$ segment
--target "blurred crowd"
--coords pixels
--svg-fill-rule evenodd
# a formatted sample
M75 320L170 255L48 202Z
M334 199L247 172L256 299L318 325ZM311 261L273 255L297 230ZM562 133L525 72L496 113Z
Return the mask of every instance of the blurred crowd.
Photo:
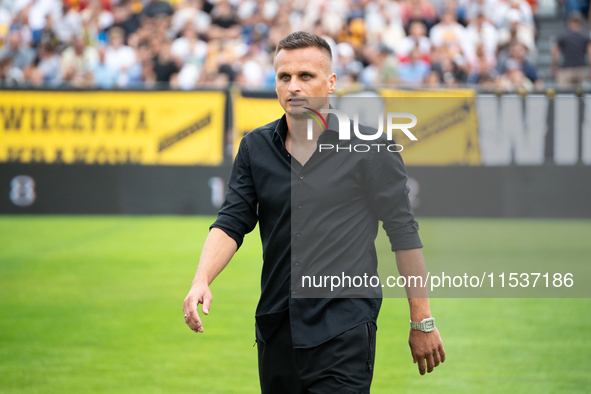
M191 89L199 87L225 87L230 81L251 89L274 89L273 51L279 40L294 30L308 30L325 37L331 46L339 87L399 85L457 86L468 84L506 90L539 88L542 82L535 66L536 55L534 15L538 0L177 0L0 0L0 79L9 85L38 86L42 85L111 88L149 87L161 83L176 89Z

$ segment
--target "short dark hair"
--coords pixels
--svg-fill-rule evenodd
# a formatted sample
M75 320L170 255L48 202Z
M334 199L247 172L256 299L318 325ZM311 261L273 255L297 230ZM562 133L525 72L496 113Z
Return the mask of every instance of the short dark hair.
M291 50L308 48L313 47L317 48L326 53L332 63L332 52L329 45L325 39L313 33L302 31L298 31L293 33L292 33L280 40L275 51L276 56L280 50Z

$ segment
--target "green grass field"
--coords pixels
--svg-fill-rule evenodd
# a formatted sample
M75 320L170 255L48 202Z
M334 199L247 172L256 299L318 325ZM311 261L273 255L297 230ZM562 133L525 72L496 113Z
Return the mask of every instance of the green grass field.
M0 216L0 393L259 393L254 342L254 312L258 298L261 255L259 235L252 233L229 266L212 285L214 300L202 336L185 327L181 305L191 282L211 218L181 217L16 217ZM449 359L431 374L420 377L408 351L408 310L405 299L385 299L378 324L377 357L372 393L544 392L589 392L591 388L591 299L433 299L431 304ZM572 259L591 262L591 221L419 219L428 267L450 258L467 265L474 261L519 261L525 258L547 264Z

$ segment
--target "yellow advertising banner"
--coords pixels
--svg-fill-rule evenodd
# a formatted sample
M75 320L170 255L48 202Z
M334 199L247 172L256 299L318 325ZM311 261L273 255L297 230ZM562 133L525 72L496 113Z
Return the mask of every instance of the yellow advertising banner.
M417 125L410 130L419 140L413 141L402 133L397 133L395 137L396 143L403 145L402 155L406 165L481 165L481 159L478 138L478 120L475 103L475 91L468 89L449 89L438 91L419 91L384 89L379 92L384 99L386 112L404 112L411 113L417 117ZM241 140L245 134L256 128L280 118L284 113L276 98L256 98L244 97L238 93L233 96L234 110L234 155L236 154Z
M235 156L238 150L241 139L249 132L256 128L262 126L282 117L284 113L283 109L276 98L258 98L244 97L238 92L233 95L234 117L233 147Z
M148 165L217 165L223 162L223 147L225 100L225 92L83 92L0 91L0 162L86 164L121 164L126 163Z
M481 158L478 137L478 120L475 101L475 91L467 89L460 89L437 91L415 91L393 90L384 89L379 92L384 99L386 112L399 112L410 113L416 116L417 124L410 131L416 137L417 141L410 140L405 134L401 133L396 134L395 142L405 147L401 153L406 165L481 165Z

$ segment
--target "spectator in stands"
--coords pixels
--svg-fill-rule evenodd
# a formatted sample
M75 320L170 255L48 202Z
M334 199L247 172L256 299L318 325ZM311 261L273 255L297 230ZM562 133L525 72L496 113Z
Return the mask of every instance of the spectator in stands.
M347 43L343 42L336 45L336 55L333 59L333 70L337 76L337 84L339 79L345 76L347 72L347 66L355 61L355 52L352 46Z
M237 77L237 82L246 88L253 89L259 89L264 85L265 70L264 63L263 65L257 55L256 46L245 46L246 52L245 54L241 54L239 63L240 71L239 75Z
M568 17L567 29L557 37L556 41L552 47L552 73L559 85L582 84L587 78L589 73L585 58L586 53L591 59L591 40L588 32L582 32L582 14L578 11L573 11ZM559 61L562 55L562 62Z
M489 22L494 25L496 20L497 10L497 5L499 0L473 0L468 3L466 14L466 18L468 21L472 21L480 14L484 15L485 19Z
M482 50L486 58L487 62L493 66L496 64L496 54L498 42L498 37L496 28L491 23L487 21L483 13L478 13L468 26L466 29L467 44L470 48L470 53L475 53L477 47L482 46ZM476 59L468 59L469 62Z
M113 68L118 74L117 86L162 80L174 82L178 71L178 86L188 90L208 83L219 87L226 81L236 80L244 86L273 88L275 81L272 65L272 51L280 39L294 31L304 29L313 31L326 39L333 53L334 69L343 85L363 83L367 86L398 83L398 63L408 63L411 50L418 47L420 59L432 65L428 84L452 86L465 82L482 84L496 78L495 71L509 75L504 66L508 59L517 60L522 73L532 81L539 81L532 60L536 56L531 0L283 0L67 0L0 0L0 59L5 74L9 71L13 82L20 80L42 83L47 78L30 64L45 50L35 46L42 42L51 44L55 53L41 63L46 68L53 56L61 56L61 71L58 79L83 87L85 56L80 57L78 46L84 44L84 52L91 52L104 45L105 60L110 66L102 69L102 86L108 86ZM573 43L569 36L563 40L562 56L566 58ZM466 29L458 22L458 18L471 22ZM85 42L73 43L74 38L85 36ZM18 30L20 37L12 35Z
M98 61L98 53L96 48L86 46L85 40L84 36L78 36L73 40L73 44L63 51L61 58L61 76L63 81L66 81L77 87L87 87L92 81L92 76L91 71Z
M452 9L447 9L440 20L442 21L433 27L430 32L430 37L432 45L436 47L440 47L445 46L452 58L463 55L469 58L473 55L468 45L466 29L456 21L456 17Z
M208 33L209 39L213 40L222 39L230 39L230 40L238 38L242 32L242 29L232 8L229 2L225 0L222 0L217 3L212 11L212 24Z
M452 13L457 21L464 27L468 25L467 12L468 5L466 0L431 0L434 4L436 8L438 15L442 15L448 11Z
M144 7L142 15L149 18L154 18L160 15L172 16L174 12L169 2L162 0L149 0L148 4Z
M258 1L251 0L247 0L241 2L237 10L237 15L240 20L242 25L245 26L248 31L252 30L257 24L264 24L266 25L271 24L273 20L277 15L280 9L280 7L278 3L274 1L256 0Z
M489 85L493 83L497 75L494 65L494 58L492 59L487 54L483 43L480 43L476 48L475 52L476 56L470 63L470 73L469 71L467 82L471 84L487 84Z
M21 9L23 13L27 13L27 23L32 32L33 43L35 47L42 41L41 37L42 31L46 33L52 30L52 26L46 26L49 19L50 23L61 20L62 14L62 2L58 0L32 0L30 1L22 1L14 5ZM55 41L51 43L55 46Z
M397 54L401 62L406 61L411 50L415 48L419 48L420 58L423 60L428 62L430 57L431 42L426 35L426 28L423 22L419 21L415 21L411 23L409 30L410 35L402 39L398 47Z
M114 19L114 26L121 28L124 32L125 36L125 43L128 44L128 39L131 34L135 33L140 26L140 19L138 15L132 12L132 5L130 0L122 0L115 4L113 13Z
M46 17L46 22L44 28L37 32L39 38L38 42L51 44L54 49L58 48L60 46L60 42L57 36L54 31L54 25L52 17L49 13Z
M7 8L3 7L4 3L0 2L0 48L2 48L5 43L4 39L7 35L10 29L12 22L12 16L10 12Z
M44 84L56 85L61 82L60 63L60 57L57 55L53 46L50 42L41 42L39 50L39 62L32 74L34 77L34 83L38 85Z
M0 50L0 61L3 61L7 59L11 59L11 66L23 70L29 67L35 59L35 51L23 42L21 31L18 29L14 29L9 32L7 42Z
M435 7L428 0L407 0L401 4L401 19L406 31L409 32L410 26L412 22L417 21L422 22L426 27L428 32L435 25L437 18Z
M371 43L376 43L382 41L383 33L390 29L389 34L397 34L403 32L401 18L401 11L399 3L394 1L378 0L367 1L364 14L365 24L367 31L367 41ZM404 37L403 35L398 38Z
M104 46L98 47L98 61L92 70L94 84L98 87L104 89L110 89L114 87L117 81L119 74L118 70L113 67L106 61L106 56L107 50Z
M400 64L398 72L399 76L401 82L408 85L420 85L425 79L430 72L430 68L429 64L420 58L420 53L419 48L415 47L409 52L408 60Z
M390 12L389 17L387 20L387 24L383 30L377 34L378 41L382 43L397 52L400 42L406 37L406 33L402 24L401 17L401 12L400 7L398 2L391 1L388 6L393 8L394 11ZM398 7L392 7L397 4Z
M113 15L109 9L105 8L100 0L90 0L86 8L81 11L81 18L83 23L91 36L95 36L91 40L91 42L104 43L107 41L106 31L113 25L114 21Z
M154 66L153 61L154 55L147 40L143 40L137 45L136 54L136 61L127 71L127 77L129 82L129 86L141 86L147 80L145 71L151 69L150 78L153 74L153 68ZM153 79L155 82L155 77Z
M157 53L153 60L154 64L153 67L157 82L170 82L172 78L176 78L176 75L179 71L179 66L171 54L171 43L167 41L162 40L158 46Z
M559 2L564 5L564 14L568 17L569 14L574 11L578 11L585 15L589 15L589 10L590 4L589 0L563 0Z
M444 45L437 47L432 47L431 57L432 61L432 69L438 73L440 79L446 87L456 87L458 84L467 82L467 72L468 64L464 63L464 58L460 55L452 56L448 48Z
M538 77L538 73L536 67L527 59L526 54L527 50L522 44L518 43L513 43L509 49L509 56L506 61L499 65L499 74L506 74L506 66L507 62L512 61L516 61L519 66L519 68L528 79L536 84L538 88L542 88L543 81Z
M505 27L499 29L499 51L509 48L513 43L519 43L525 46L530 54L535 54L536 50L534 36L534 31L532 27L523 22L523 18L519 11L515 9L511 9L505 14L506 22Z
M533 90L534 85L524 74L521 70L519 62L513 59L509 59L505 65L505 73L499 76L497 82L497 88L502 91L510 92L519 90L520 89L524 89L527 91Z
M207 43L199 39L198 35L192 22L188 21L182 33L182 36L174 40L171 49L171 55L180 60L181 65L187 62L190 62L201 66L204 62L208 52L208 47Z
M351 20L350 19L349 23L345 24L343 30L340 31L338 35L338 42L345 42L351 45L355 50L359 50L366 42L366 34L365 23L364 19L360 18L355 18Z
M187 23L192 23L198 36L203 40L206 38L208 30L211 24L211 16L203 10L205 0L185 0L177 3L177 9L173 15L171 25L171 32L174 37L187 26Z
M398 79L398 62L391 49L382 44L365 47L363 53L364 58L369 62L368 66L364 68L361 72L359 79L366 87L394 84Z
M439 88L441 85L441 80L438 73L437 72L432 70L428 74L424 81L424 85L427 87L432 88Z
M514 14L518 17L510 19L516 19L529 28L534 29L535 27L532 10L528 2L524 0L499 0L496 5L496 15L493 23L498 27L508 27L509 19L509 12Z
M136 62L136 55L134 50L130 47L124 44L125 33L123 29L119 27L114 27L109 30L109 45L106 49L105 56L105 61L108 66L118 72L123 78L118 82L119 86L125 86L127 82L127 78L124 73Z
M64 2L64 8L65 12L62 18L55 24L54 29L59 41L63 43L72 41L77 36L83 34L83 28L82 19L79 10L79 5L75 5L70 2Z
M9 57L0 60L0 86L6 86L10 87L18 85L23 84L25 80L23 72L18 68L13 66L13 60Z

